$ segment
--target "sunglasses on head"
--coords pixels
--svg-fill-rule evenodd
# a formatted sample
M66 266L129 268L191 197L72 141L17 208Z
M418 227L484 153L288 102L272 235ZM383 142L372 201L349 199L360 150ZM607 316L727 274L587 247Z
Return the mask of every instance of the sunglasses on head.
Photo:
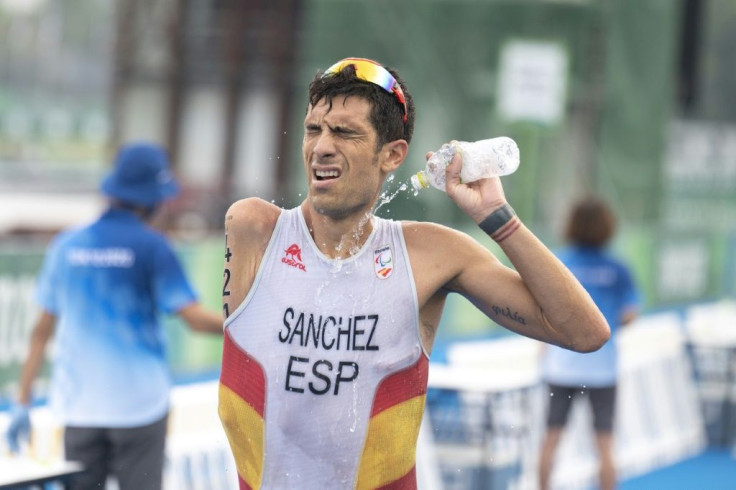
M402 89L399 84L389 71L379 64L371 60L362 58L345 58L331 66L324 72L323 76L326 76L338 73L348 66L352 65L355 69L355 75L360 79L374 84L379 86L389 93L394 95L403 108L403 122L407 122L407 106L405 97Z

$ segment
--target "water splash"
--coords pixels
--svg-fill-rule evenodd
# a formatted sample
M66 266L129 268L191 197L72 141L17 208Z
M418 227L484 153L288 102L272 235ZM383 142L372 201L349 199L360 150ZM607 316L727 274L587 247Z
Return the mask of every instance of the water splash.
M332 274L336 274L340 272L342 269L343 263L343 259L340 257L338 257L333 260L332 265L330 271Z
M323 300L323 295L327 286L329 286L330 282L331 281L327 280L317 287L316 291L315 292L315 299L316 305L321 306L322 306Z
M348 416L352 419L352 423L349 429L351 433L354 433L357 428L358 420L358 396L357 383L352 383L352 405L349 411Z
M332 260L332 265L330 271L333 274L337 274L342 270L343 260L341 256L341 251L343 250L345 243L347 237L343 236L339 244L335 248L335 257L333 261Z
M351 257L355 255L359 252L361 247L360 243L362 237L365 233L366 229L366 224L370 222L373 215L374 214L369 212L364 215L358 223L354 232L343 235L340 242L335 248L335 258L332 265L331 271L333 274L338 272L342 269L345 258L341 257L341 253L345 247L348 247L347 251L348 251L347 257Z
M395 198L402 192L407 191L409 188L406 183L402 183L395 189L389 189L381 193L379 196L378 202L374 208L373 213L375 214L384 206L389 203ZM394 177L392 175L388 177ZM389 181L389 179L386 180Z
M344 235L335 249L336 254L331 266L330 272L336 274L342 271L345 259L340 255L346 245L350 244L348 250L348 257L356 255L360 250L360 241L365 232L366 225L376 213L379 210L384 206L389 203L401 193L409 190L409 186L405 183L401 183L398 187L391 188L391 186L380 194L377 202L372 211L365 214L358 224L354 233ZM386 183L390 184L395 181L395 174L390 174L386 179ZM417 193L415 190L414 194L416 197Z

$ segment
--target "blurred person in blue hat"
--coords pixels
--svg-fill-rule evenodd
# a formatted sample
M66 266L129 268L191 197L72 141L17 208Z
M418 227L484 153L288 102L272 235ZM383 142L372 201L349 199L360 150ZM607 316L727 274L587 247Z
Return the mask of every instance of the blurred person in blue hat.
M618 374L616 341L615 337L621 327L631 323L638 315L639 293L628 266L606 248L616 231L616 218L608 203L595 196L586 196L573 204L566 226L567 247L558 254L561 261L567 266L588 292L605 317L611 328L612 336L598 351L587 353L575 352L552 345L545 346L541 372L548 389L547 430L541 446L539 480L541 490L549 490L554 457L574 400L580 397L587 400L592 411L596 447L598 451L600 490L612 490L616 485L613 436Z
M179 187L170 172L166 152L155 144L130 144L119 149L113 169L102 182L101 190L110 200L109 208L91 225L59 233L50 244L38 279L37 298L41 311L32 333L29 353L21 375L18 399L11 411L11 420L6 437L11 450L18 451L20 439L27 438L30 431L31 386L42 363L48 341L54 334L56 346L54 354L49 406L64 426L64 452L67 460L81 462L87 470L67 487L73 489L103 488L109 475L114 475L121 490L156 490L162 487L162 474L171 382L165 355L165 334L159 313L176 314L194 331L221 334L223 319L219 312L210 311L202 306L175 253L165 237L147 225L164 202L176 196Z

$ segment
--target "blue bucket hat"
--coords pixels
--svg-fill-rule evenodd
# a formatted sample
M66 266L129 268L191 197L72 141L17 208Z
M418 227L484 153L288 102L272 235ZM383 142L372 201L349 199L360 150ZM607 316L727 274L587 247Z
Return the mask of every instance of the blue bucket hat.
M102 182L101 189L105 194L121 201L148 207L152 207L163 201L174 197L180 189L169 170L168 158L165 151L160 146L153 144L130 144L123 147L118 151L113 169Z

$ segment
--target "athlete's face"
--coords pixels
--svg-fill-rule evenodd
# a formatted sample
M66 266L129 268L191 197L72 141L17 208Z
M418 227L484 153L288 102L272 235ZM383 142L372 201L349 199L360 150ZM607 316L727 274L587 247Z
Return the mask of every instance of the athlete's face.
M356 96L349 97L339 96L334 98L330 106L324 99L308 109L304 124L303 155L311 205L317 212L337 219L357 213L365 213L371 210L376 200L386 173L385 159L388 155L384 148L377 148L377 134L369 119L371 107L367 100Z

